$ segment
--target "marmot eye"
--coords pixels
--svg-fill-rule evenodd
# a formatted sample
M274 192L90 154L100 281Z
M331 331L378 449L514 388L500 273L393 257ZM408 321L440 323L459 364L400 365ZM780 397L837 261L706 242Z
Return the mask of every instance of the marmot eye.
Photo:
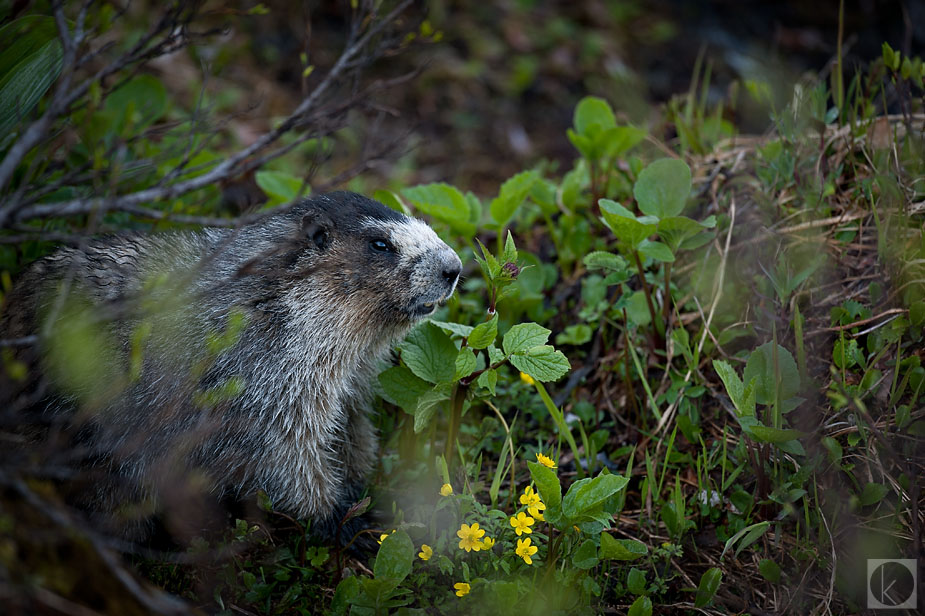
M380 239L375 239L370 241L370 246L375 250L381 252L394 252L394 247L388 241Z

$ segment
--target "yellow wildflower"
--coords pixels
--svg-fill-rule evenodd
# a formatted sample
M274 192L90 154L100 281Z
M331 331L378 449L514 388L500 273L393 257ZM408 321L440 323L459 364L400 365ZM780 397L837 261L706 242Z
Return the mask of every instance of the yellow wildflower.
M470 592L470 585L467 583L455 583L454 587L456 590L455 594L459 597L462 597L466 595Z
M433 553L433 549L426 544L422 544L421 551L418 555L422 560L427 561L432 557Z
M519 536L524 533L531 534L532 530L529 528L535 521L532 517L528 516L523 512L521 512L515 517L510 517L510 524L515 530L516 534Z
M523 372L520 372L520 377L522 381L529 385L535 385L535 380L529 375Z
M532 560L531 556L538 551L537 547L531 545L531 538L522 539L517 539L517 546L515 551L516 555L521 557L527 565L532 565Z
M381 534L379 540L378 538L377 543L381 545L385 538L389 536L390 534L394 534L396 530L392 530L391 533L385 533Z
M484 536L486 531L479 528L479 523L474 523L471 527L463 522L456 534L461 539L459 543L459 548L468 551L478 551L482 549L483 545L480 539Z
M543 521L543 516L541 512L546 508L545 504L541 501L539 494L533 491L532 485L525 488L524 494L520 496L520 503L527 506L529 514L538 520Z
M540 453L537 453L536 456L539 463L551 469L555 469L556 465L554 461L550 458Z
M444 483L440 489L440 494L443 496L448 496L453 494L453 489L450 483Z
M492 548L495 543L494 539L489 537L485 537L481 542L482 549L489 550Z

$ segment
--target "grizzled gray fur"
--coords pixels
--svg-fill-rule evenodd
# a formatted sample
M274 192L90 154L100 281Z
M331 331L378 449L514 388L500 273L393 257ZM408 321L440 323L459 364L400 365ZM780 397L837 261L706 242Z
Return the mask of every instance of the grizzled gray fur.
M462 267L459 258L427 225L353 193L332 193L307 200L287 211L235 230L217 229L94 239L83 249L64 248L31 265L7 300L0 332L4 338L38 333L44 368L57 395L47 411L54 414L80 407L89 429L92 455L133 484L157 508L159 495L178 480L194 477L211 493L243 496L264 489L275 507L299 517L328 520L355 496L355 490L375 464L378 440L367 414L378 364L416 321L430 314L453 293ZM67 358L54 360L55 346L77 322L86 323L104 348L90 350L97 375L91 381L68 378Z

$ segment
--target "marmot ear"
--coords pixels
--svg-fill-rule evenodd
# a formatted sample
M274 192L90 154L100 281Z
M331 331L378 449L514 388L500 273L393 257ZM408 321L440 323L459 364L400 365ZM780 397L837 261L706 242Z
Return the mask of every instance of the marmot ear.
M324 213L318 212L311 212L304 215L302 219L302 232L304 237L315 244L319 250L323 250L330 244L330 235L331 221Z

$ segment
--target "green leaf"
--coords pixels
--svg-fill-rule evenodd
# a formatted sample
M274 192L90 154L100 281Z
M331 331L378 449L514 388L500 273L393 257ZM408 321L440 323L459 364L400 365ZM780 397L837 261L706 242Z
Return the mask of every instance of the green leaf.
M537 171L531 170L519 173L507 180L501 187L498 197L492 200L490 207L491 216L497 223L500 228L504 227L513 216L516 210L526 198L538 177Z
M576 568L585 570L593 567L598 564L599 560L597 556L597 549L592 539L586 539L573 554L572 559L572 563Z
M457 323L439 321L431 319L428 321L447 332L460 337L465 338L470 335L474 328L473 327Z
M407 208L398 195L391 191L382 189L379 189L373 192L373 198L390 208L403 214L410 215L411 211Z
M378 552L373 568L374 575L377 580L388 580L395 584L393 588L398 586L411 572L414 555L414 545L404 530L399 530L389 535L383 540Z
M611 107L606 101L598 97L589 96L582 99L576 107L573 118L573 124L578 134L585 136L592 134L595 130L605 130L616 126L616 120Z
M455 367L454 382L470 375L476 370L477 364L476 356L471 348L465 347L458 352L455 362Z
M420 396L431 389L431 385L422 379L416 376L405 366L393 366L379 374L378 380L382 389L383 397L388 401L400 407L410 414L414 414Z
M660 219L658 224L657 231L658 235L668 246L673 252L677 252L685 241L697 235L705 230L707 226L687 217L679 216L673 216ZM715 217L711 217L711 226L715 226Z
M456 346L446 333L433 324L428 322L412 330L400 346L402 359L414 374L423 379L432 383L443 383L452 381L455 374L455 363L458 351Z
M691 174L690 169L684 161L671 158L663 158L650 163L640 174L634 186L633 192L641 211L645 214L662 218L677 216L683 210L691 189Z
M646 545L639 541L630 539L616 539L607 532L601 534L600 559L606 559L624 561L628 561L637 559L648 554L648 549Z
M526 351L534 347L545 345L551 332L552 331L535 323L530 322L513 325L504 336L502 346L505 354L512 354Z
M697 591L694 605L697 607L704 607L710 602L715 595L721 583L722 577L722 571L716 566L705 571L700 580Z
M888 486L879 483L869 482L864 484L861 494L859 496L859 502L861 506L869 506L880 502L886 495L889 491Z
M303 183L302 179L296 177L284 172L278 171L260 171L256 173L256 182L261 189L270 199L271 204L279 204L291 202L298 196ZM306 193L309 187L306 184Z
M129 127L136 132L151 125L158 120L168 111L168 96L165 86L156 78L150 75L141 74L124 83L106 97L104 108L116 118L115 124L117 131L121 132Z
M488 369L480 375L477 380L478 385L489 390L493 396L496 395L496 388L498 377L497 369Z
M527 463L532 478L535 483L543 501L549 508L557 507L562 503L561 485L555 471L537 462L528 461Z
M619 240L624 243L629 250L637 250L640 244L656 231L656 220L648 217L638 219L619 203L606 199L600 199L599 203L603 221Z
M647 130L631 126L617 126L603 131L593 139L595 146L599 147L602 155L611 158L622 155L631 149L645 138L647 134Z
M418 401L414 416L414 432L419 433L425 429L429 424L436 412L450 396L451 385L446 382L421 395Z
M564 331L558 334L555 341L557 345L571 344L572 345L581 345L590 341L593 333L592 329L589 325L583 324L571 325L567 326Z
M641 595L645 592L646 582L645 572L637 568L633 567L630 570L627 575L626 585L628 590L634 594Z
M753 438L758 441L778 444L797 439L806 435L798 430L790 429L784 429L769 427L761 424L757 424L750 427L748 431Z
M360 587L359 578L355 576L350 576L342 580L338 585L335 591L330 607L330 613L335 616L345 616L348 612L352 600L358 597L360 593Z
M721 557L721 560L727 551L734 545L738 543L735 554L738 558L738 554L753 543L765 533L770 526L770 521L764 521L747 526L736 533L726 541Z
M639 596L631 605L627 613L627 616L651 616L653 611L653 605L651 599L646 596Z
M563 511L568 517L573 519L598 507L602 506L609 498L625 488L629 481L626 477L610 474L602 474L592 479L587 478L574 482L563 499Z
M755 349L751 354L746 365L743 378L747 382L753 377L757 379L756 388L756 402L760 404L773 404L778 398L778 382L781 401L794 397L800 390L800 376L795 362L790 352L781 345L777 345L777 365L779 373L779 379L775 370L774 353L774 342L768 342Z
M671 250L663 243L646 239L641 242L638 248L639 253L644 256L650 258L663 262L673 262L675 257Z
M420 212L433 217L448 224L455 229L468 235L473 235L475 227L470 220L470 205L467 199L456 187L443 183L433 183L405 189L401 192Z
M603 269L607 270L620 271L627 268L627 261L620 256L606 251L594 251L584 257L583 262L588 269Z
M498 316L496 311L489 320L480 324L474 328L468 336L467 341L468 346L474 349L483 349L492 344L497 336L497 332Z
M626 309L629 320L636 325L643 327L651 323L651 313L649 312L647 302L645 296L644 291L640 290L631 294L626 300Z
M758 566L759 571L764 578L768 581L775 584L780 582L781 574L781 568L773 560L767 559L760 559Z
M59 76L62 68L63 52L54 18L45 16L31 15L14 20L0 28L0 138L5 137L21 119L26 118Z
M509 361L519 370L542 382L549 382L557 380L566 374L571 368L569 361L563 353L548 345L544 345L531 348L525 352L518 353L510 356Z

